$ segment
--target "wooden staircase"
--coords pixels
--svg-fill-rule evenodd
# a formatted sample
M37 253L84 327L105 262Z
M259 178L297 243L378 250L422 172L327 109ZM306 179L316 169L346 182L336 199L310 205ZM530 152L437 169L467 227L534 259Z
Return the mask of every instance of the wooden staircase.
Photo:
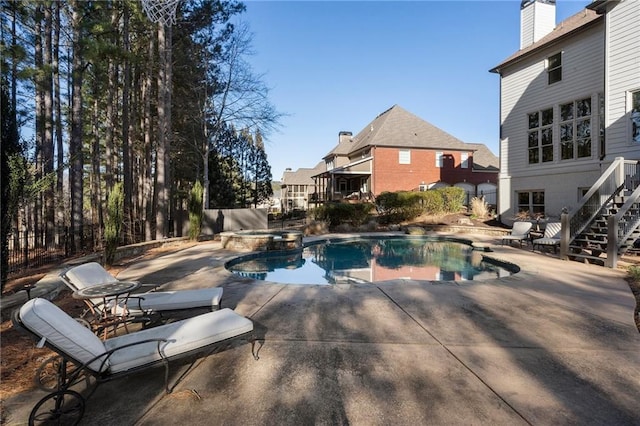
M595 264L615 268L620 256L634 249L633 243L640 238L640 166L638 162L617 158L583 197L575 211L571 213L563 213L562 218L561 249L560 258Z
M622 218L619 220L624 223L633 223L640 214L640 203L634 201L628 210L622 211L623 206L629 200L632 193L631 189L623 188L618 195L613 197L607 205L603 206L601 213L596 216L587 226L584 231L577 235L568 245L568 259L588 263L598 264L604 266L606 261L608 249L608 225L610 218L614 217L618 213L622 212ZM634 249L633 243L640 237L640 227L636 225L624 238L618 242L617 253L620 256Z

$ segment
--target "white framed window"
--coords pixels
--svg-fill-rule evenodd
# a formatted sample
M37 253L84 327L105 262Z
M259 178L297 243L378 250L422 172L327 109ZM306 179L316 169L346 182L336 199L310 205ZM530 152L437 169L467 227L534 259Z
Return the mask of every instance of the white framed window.
M591 125L591 117L592 113L591 102L591 98L587 98L560 105L560 160L571 160L577 158L582 158L591 157L592 150Z
M640 143L640 90L630 92L629 97L630 105L631 133L631 141L635 143Z
M553 162L553 108L549 108L544 110L534 112L528 114L528 164L537 164L543 162Z
M443 166L443 159L444 157L443 152L436 152L435 163L435 167L440 168L444 167Z
M334 167L334 160L332 159L326 161L326 169L328 170L332 170Z
M399 150L399 164L411 164L411 151L409 150Z
M552 84L562 80L562 51L547 58L546 63L547 72L548 76L548 84Z
M469 168L469 154L465 152L464 152L462 153L461 154L461 168L465 169Z

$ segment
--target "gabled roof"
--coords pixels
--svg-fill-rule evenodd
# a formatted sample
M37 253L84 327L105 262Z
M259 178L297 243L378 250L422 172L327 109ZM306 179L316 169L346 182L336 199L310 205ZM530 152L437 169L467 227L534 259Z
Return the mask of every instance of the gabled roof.
M290 171L288 170L283 173L282 186L291 185L312 185L316 182L311 178L325 170L325 162L323 161L317 164L314 168L300 168L295 171Z
M473 155L473 170L483 171L481 170L495 172L499 171L499 161L498 157L491 152L488 147L483 144L466 144L476 150Z
M340 138L338 145L331 150L324 158L325 159L332 156L341 155L345 156L349 154L353 145L352 140L354 139L350 137L348 138Z
M399 106L394 106L380 114L353 138L343 138L323 159L336 155L347 156L374 146L396 147L403 148L420 148L450 150L473 151L473 168L476 170L499 171L499 159L483 144L466 143L445 132ZM354 165L350 163L339 168L335 171ZM317 174L321 174L325 170L320 170Z
M551 32L541 39L534 43L518 51L490 70L489 72L500 73L502 68L518 62L533 52L537 51L541 48L550 46L561 41L570 35L586 29L603 18L594 11L586 8L563 21L554 28Z
M379 115L354 137L350 145L349 154L359 151L371 146L379 146L413 148L425 148L459 150L470 149L465 143L402 108L402 107L395 105Z

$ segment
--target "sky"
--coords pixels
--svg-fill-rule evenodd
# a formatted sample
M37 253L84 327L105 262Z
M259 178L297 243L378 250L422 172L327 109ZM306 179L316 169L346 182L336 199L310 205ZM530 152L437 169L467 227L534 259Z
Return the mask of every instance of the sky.
M270 89L269 100L283 116L278 129L265 136L265 146L274 181L280 181L285 169L312 168L337 145L339 131L351 131L355 135L378 115L396 104L466 143L483 143L497 156L499 141L499 76L488 71L519 49L520 31L520 0L376 1L289 1L245 0L246 10L240 17L253 34L253 55L246 58L255 73L259 74ZM556 24L585 8L590 0L556 0Z

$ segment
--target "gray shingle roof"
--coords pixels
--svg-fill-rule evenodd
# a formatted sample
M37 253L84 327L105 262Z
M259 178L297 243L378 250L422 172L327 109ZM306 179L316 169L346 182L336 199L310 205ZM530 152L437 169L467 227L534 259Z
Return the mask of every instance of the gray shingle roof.
M499 159L483 144L466 143L445 132L406 110L398 105L395 105L379 115L354 137L342 139L323 159L334 156L348 156L373 146L438 149L447 150L473 151L473 165L474 170L499 171ZM324 164L320 163L314 170L318 170L317 174L324 172Z
M282 186L289 185L312 185L315 183L313 178L311 177L319 174L324 171L326 167L324 161L320 161L314 168L300 168L295 171L290 171L288 170L283 173Z
M354 137L349 154L353 153L371 146L382 146L412 148L424 148L460 150L469 149L465 143L402 108L402 107L395 105L379 115Z
M596 23L600 19L604 18L591 9L584 9L563 21L554 28L551 33L534 43L516 52L498 65L490 70L490 72L500 73L501 69L507 66L517 62L540 48L545 47L561 40L570 34L588 28L592 24Z
M353 147L352 138L345 138L341 139L337 146L332 149L323 159L335 155L348 155L352 147Z
M466 144L470 147L475 150L473 157L473 169L480 171L482 170L495 172L499 171L499 161L498 157L491 152L488 147L483 144Z

